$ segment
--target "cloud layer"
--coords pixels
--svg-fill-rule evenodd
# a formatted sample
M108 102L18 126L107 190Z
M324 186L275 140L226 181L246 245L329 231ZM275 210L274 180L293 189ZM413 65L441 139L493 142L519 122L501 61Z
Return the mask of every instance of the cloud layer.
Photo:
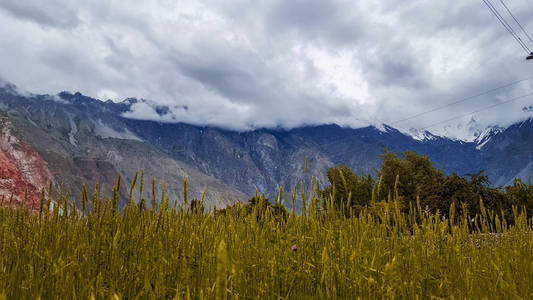
M272 1L183 1L179 0L85 1L51 0L44 4L38 0L3 0L0 6L0 76L35 93L56 93L62 90L78 90L85 94L105 100L110 98L116 101L129 97L146 98L171 108L162 121L179 121L244 130L259 127L292 127L311 124L334 123L353 127L385 123L404 128L423 128L451 117L466 115L458 120L429 128L437 133L463 138L469 135L467 123L473 118L466 113L533 91L533 79L457 105L402 122L397 121L474 94L533 75L533 62L526 62L524 52L479 0L468 0L452 3L446 0L424 1L375 0L361 1L284 0ZM533 96L473 115L479 126L494 124L505 125L531 115L531 111L522 109L533 104ZM533 35L533 8L527 0L518 0L507 4L529 32ZM140 103L128 116L137 118L160 119L150 106Z

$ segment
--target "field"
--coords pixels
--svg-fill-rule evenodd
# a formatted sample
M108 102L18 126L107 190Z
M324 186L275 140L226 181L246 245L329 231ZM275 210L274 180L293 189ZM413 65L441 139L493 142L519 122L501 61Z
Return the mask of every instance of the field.
M329 210L315 192L307 195L303 211L282 213L257 205L251 210L243 205L223 211L192 209L182 201L181 205L169 205L169 198L163 198L159 209L146 209L130 196L130 204L121 211L116 210L117 193L105 200L96 193L93 198L84 193L76 209L64 195L54 200L44 192L41 204L33 213L24 208L0 207L0 299L137 299L167 298L188 299L283 299L382 298L533 299L533 223L516 207L513 219L508 222L496 214L486 211L473 219L455 215L452 207L450 217L433 215L414 204L409 213L401 213L397 202L394 198L352 215ZM52 212L46 212L53 202Z

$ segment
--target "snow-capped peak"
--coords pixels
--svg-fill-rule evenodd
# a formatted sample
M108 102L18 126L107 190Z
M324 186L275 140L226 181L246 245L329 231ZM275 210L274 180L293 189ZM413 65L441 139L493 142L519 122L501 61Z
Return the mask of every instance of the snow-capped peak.
M488 126L483 130L476 133L475 136L474 142L477 144L476 149L480 150L496 135L504 130L502 127L496 126Z
M131 105L139 102L140 101L136 98L131 97L129 98L128 98L122 101L121 103L123 103L127 105ZM143 100L144 99L141 99L141 103Z
M424 141L435 140L439 138L439 136L435 135L430 132L426 130L420 130L415 128L411 128L405 132L406 134L410 136L414 139L420 141Z
M386 124L381 124L381 125L377 127L375 127L379 130L383 132L388 133L393 132L398 130Z

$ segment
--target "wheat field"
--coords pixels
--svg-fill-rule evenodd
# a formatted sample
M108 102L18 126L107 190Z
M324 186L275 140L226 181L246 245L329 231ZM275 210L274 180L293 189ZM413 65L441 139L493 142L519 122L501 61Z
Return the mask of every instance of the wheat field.
M89 197L85 188L78 205L64 195L54 199L44 190L39 209L33 212L23 208L0 207L0 299L308 299L441 299L533 299L533 224L519 208L515 208L512 220L508 221L497 213L486 211L473 219L465 216L455 216L453 207L449 217L430 214L418 205L412 205L408 213L401 212L395 197L348 216L328 209L328 203L314 192L302 193L304 210L298 212L290 211L283 215L256 205L251 212L238 204L223 211L212 209L206 212L188 208L185 196L179 204L170 205L169 197L163 197L157 209L143 208L144 199L136 196L144 194L133 182L129 204L121 212L116 208L118 197L116 192L106 199L96 192Z

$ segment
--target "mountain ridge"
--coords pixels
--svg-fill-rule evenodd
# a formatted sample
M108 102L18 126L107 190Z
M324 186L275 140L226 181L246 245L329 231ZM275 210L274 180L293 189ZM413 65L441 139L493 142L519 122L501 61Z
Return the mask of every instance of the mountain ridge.
M150 169L147 175L159 178L173 177L177 169L180 175L170 181L173 188L178 188L183 178L189 177L191 183L200 182L190 190L198 197L207 182L216 190L208 195L209 205L215 205L224 194L223 204L254 194L256 190L263 191L274 197L279 186L289 191L301 181L314 177L323 183L327 182L325 169L340 164L346 164L357 172L372 174L381 161L380 155L387 149L397 152L413 150L430 157L434 164L446 173L466 174L485 169L494 185L508 184L517 176L526 180L533 175L533 158L529 147L533 142L533 119L529 118L506 128L492 127L480 132L474 141L463 141L435 135L426 130L416 137L388 125L353 128L330 124L304 126L290 129L276 128L265 128L243 131L238 131L212 126L201 126L178 122L167 122L133 119L124 117L133 104L150 100L128 98L120 102L102 101L78 93L63 92L53 96L21 92L15 87L4 88L0 87L0 109L8 115L19 135L37 150L49 165L56 181L72 178L68 184L75 185L82 182L111 181L118 172L123 173L127 184L136 170L147 164L157 166ZM303 172L306 159L310 162L308 172ZM165 114L165 108L161 105L157 114ZM89 163L86 158L100 159ZM98 179L98 171L102 171L102 176Z

